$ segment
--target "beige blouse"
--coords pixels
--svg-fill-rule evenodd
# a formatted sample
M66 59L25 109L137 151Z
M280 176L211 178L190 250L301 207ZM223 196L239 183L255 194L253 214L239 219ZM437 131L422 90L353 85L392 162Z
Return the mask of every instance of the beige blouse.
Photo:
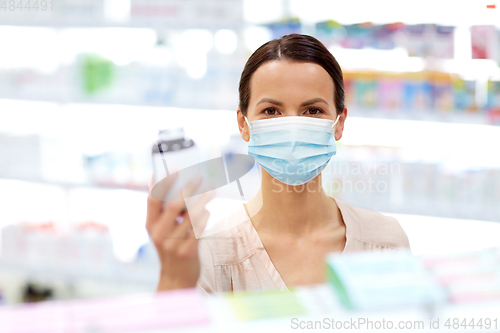
M201 266L201 271L197 286L207 292L220 292L244 290L255 290L278 289L287 293L288 289L269 257L243 205L239 209L225 219L219 222L198 240ZM389 250L403 248L410 248L407 236L396 219L366 209L355 207L341 201L335 200L340 211L346 228L346 242L343 252Z

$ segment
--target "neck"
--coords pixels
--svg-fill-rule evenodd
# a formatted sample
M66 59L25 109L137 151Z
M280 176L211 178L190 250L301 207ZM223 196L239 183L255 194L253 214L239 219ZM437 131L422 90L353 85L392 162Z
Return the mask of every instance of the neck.
M340 223L338 220L338 210L335 202L331 197L327 196L323 190L321 179L321 174L309 182L305 184L297 186L286 185L273 178L269 173L262 169L262 177L261 190L258 195L249 202L247 206L249 213L256 228L264 231L293 234L302 236L333 223Z

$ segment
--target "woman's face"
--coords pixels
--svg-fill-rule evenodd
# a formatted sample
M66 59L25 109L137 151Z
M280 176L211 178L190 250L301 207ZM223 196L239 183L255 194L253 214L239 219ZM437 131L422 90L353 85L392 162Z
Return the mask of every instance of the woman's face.
M334 85L333 80L326 70L318 64L313 63L295 62L284 60L276 60L263 63L253 74L250 81L250 88L251 94L247 114L248 121L252 121L285 116L302 116L335 120L337 117L334 100ZM245 141L249 140L248 126L244 122L243 116L240 109L238 115L238 122L242 136ZM343 128L343 120L341 116L342 124Z
M247 115L249 121L284 116L304 116L333 119L337 118L334 102L334 87L333 80L325 69L314 63L304 63L279 60L266 62L255 71L250 82L250 89L251 93Z

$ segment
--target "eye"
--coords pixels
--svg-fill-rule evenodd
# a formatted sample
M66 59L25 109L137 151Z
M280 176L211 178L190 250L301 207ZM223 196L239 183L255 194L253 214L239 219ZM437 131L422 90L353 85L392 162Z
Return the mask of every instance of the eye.
M278 112L275 108L271 107L269 108L267 108L262 111L262 113L264 113L268 115L277 115L277 111Z
M315 115L320 114L325 112L319 108L313 107L308 109L308 113L312 115Z

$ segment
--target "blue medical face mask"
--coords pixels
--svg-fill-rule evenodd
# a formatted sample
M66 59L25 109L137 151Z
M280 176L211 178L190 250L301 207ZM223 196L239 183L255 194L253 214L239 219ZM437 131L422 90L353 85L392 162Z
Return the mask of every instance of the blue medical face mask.
M330 160L332 156L336 154L336 144L334 134L334 127L340 117L338 116L335 122L328 119L321 119L303 116L286 116L247 122L250 128L250 139L248 143L248 154L273 177L283 183L290 185L301 185L310 181L322 172Z

